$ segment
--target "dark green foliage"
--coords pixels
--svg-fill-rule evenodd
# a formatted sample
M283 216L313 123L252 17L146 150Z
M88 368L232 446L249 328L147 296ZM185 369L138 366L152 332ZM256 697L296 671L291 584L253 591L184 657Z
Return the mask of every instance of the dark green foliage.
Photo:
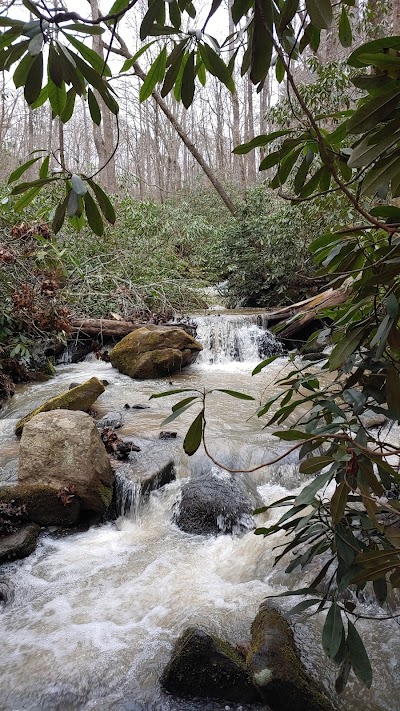
M237 304L270 306L298 301L314 293L321 283L312 279L314 270L308 249L310 243L322 230L340 220L344 209L344 202L333 197L319 201L318 205L306 204L300 207L291 205L275 197L273 193L262 186L248 191L247 198L237 221L227 233L226 244L222 245L220 257L221 268L227 276L232 306Z

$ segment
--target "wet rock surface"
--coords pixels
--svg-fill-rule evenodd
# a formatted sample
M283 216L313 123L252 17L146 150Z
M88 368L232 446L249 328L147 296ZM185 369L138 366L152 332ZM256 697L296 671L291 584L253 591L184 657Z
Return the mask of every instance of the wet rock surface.
M257 703L260 699L258 692L251 680L245 666L244 660L232 645L198 628L193 627L187 629L176 642L171 658L161 677L160 684L166 691L181 697L199 697L217 699L238 703Z
M243 476L240 480L228 474L212 470L190 478L188 482L182 487L181 498L175 505L173 513L173 520L180 529L188 533L200 535L209 534L217 535L222 533L229 534L236 534L256 528L252 513L255 508L263 503L250 490L246 490L246 480Z
M333 711L333 706L304 668L295 644L292 629L283 615L268 601L260 606L259 611L252 625L251 631L252 637L251 648L246 660L249 672L262 698L270 707L274 711Z
M23 558L28 556L35 550L40 530L40 526L32 523L21 527L19 530L11 534L0 537L0 564Z
M109 412L96 422L96 426L98 429L109 428L114 429L118 429L122 427L124 420L123 412L115 411L114 410Z
M36 484L29 485L17 484L18 485L4 486L0 487L0 502L11 503L15 506L22 507L26 513L26 519L41 526L73 526L78 522L81 509L79 499L66 487L60 487L56 490L53 486Z

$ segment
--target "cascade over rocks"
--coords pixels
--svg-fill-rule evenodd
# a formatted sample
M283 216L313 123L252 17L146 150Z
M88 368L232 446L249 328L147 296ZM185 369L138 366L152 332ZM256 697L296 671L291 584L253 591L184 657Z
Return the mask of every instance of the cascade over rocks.
M18 476L20 484L51 487L57 492L63 489L65 501L71 498L77 497L83 510L91 513L103 515L111 503L114 477L109 459L97 429L91 417L81 411L54 410L49 412L43 412L37 415L25 425L21 439L19 469Z
M127 443L131 442L132 450L128 457L129 461L116 469L115 501L116 517L137 509L141 502L147 499L151 492L159 489L176 479L176 472L173 454L167 446L162 441L151 439L139 439L125 438Z
M251 628L252 639L250 652L247 656L247 666L263 700L268 704L273 711L333 711L333 707L328 699L321 691L314 680L308 675L300 659L294 640L293 633L286 619L269 601L262 603Z
M186 630L177 641L173 650L171 658L162 675L160 681L161 686L168 692L181 697L195 697L219 699L236 703L256 703L261 699L246 669L243 658L232 645L197 628L193 627Z
M231 534L238 534L255 528L255 523L251 514L255 508L263 504L256 491L252 482L244 476L237 480L231 475L215 469L190 477L188 482L182 487L181 498L175 505L173 513L173 520L180 529L188 533L201 535L208 534L218 535L222 533Z
M18 436L21 435L23 429L26 423L30 421L34 416L40 413L61 409L75 411L88 411L100 395L105 391L105 386L95 377L93 377L85 383L74 387L62 394L50 399L18 421L16 425L15 432Z
M122 373L134 378L143 379L166 376L172 374L193 363L202 349L201 345L194 338L181 328L174 328L163 326L148 325L131 332L120 341L111 351L110 358L112 365Z

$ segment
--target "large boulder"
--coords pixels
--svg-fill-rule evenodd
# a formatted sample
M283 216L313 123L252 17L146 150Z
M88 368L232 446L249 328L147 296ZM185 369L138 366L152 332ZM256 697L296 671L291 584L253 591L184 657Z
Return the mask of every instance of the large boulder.
M256 528L252 514L253 510L263 504L255 493L246 487L247 480L243 477L237 478L219 470L212 469L197 476L192 476L182 488L180 500L176 503L173 513L173 519L180 529L191 534L236 534Z
M162 675L160 681L161 686L168 692L186 698L196 697L217 699L239 703L251 704L261 700L258 693L247 672L243 658L232 645L197 628L188 628L177 641L173 650L171 658Z
M250 651L247 657L247 666L254 682L258 687L260 695L273 711L329 711L333 711L333 706L314 681L307 673L301 661L295 645L293 633L286 619L271 603L265 602L260 607L251 629L252 638Z
M166 376L179 371L194 362L202 348L201 344L184 330L179 328L149 325L133 331L122 339L111 351L110 358L112 365L122 373L134 378L143 379Z
M80 411L55 410L48 412L43 412L37 415L25 425L21 439L19 469L18 476L20 484L49 486L59 493L62 488L64 498L77 497L83 510L99 514L103 514L111 503L114 477L109 459L97 429L91 417Z
M30 421L32 418L40 413L59 409L68 410L88 411L96 400L105 390L104 386L96 377L92 377L91 379L84 383L75 387L62 394L50 399L18 421L16 425L15 431L18 436L21 435L23 429L26 423Z

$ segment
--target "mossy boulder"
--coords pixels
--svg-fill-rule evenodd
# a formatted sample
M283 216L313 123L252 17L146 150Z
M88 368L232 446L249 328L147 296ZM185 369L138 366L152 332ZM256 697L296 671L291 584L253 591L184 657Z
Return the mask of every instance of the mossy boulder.
M143 379L166 376L179 371L194 362L202 348L201 344L197 342L194 338L181 328L148 325L133 331L122 339L111 351L110 358L112 365L122 373L134 378Z
M191 627L186 630L177 641L173 650L171 658L160 679L160 684L166 691L179 697L190 698L196 697L216 699L238 703L255 703L260 700L258 692L251 680L245 666L244 659L232 645L195 627Z
M90 380L67 391L47 401L18 421L15 430L16 434L20 436L25 425L28 422L35 416L40 413L59 409L66 410L77 410L87 412L100 395L104 392L105 387L96 377L92 377Z
M31 419L24 427L21 439L18 478L20 484L38 487L50 487L65 500L77 498L82 511L103 515L111 503L114 480L114 474L105 448L98 431L91 417L82 411L54 410L49 412L42 412Z
M40 530L40 526L32 523L21 527L20 529L13 533L0 537L0 564L23 558L28 556L35 550Z
M79 499L61 487L57 490L53 486L45 485L28 485L19 484L0 487L0 501L9 504L13 504L18 507L23 507L26 512L26 516L28 520L41 526L48 526L52 525L61 526L72 526L78 522L81 508Z
M262 604L251 628L252 639L250 652L247 657L247 666L254 682L258 687L260 695L273 711L333 711L333 706L304 668L295 645L293 633L287 621L279 610L267 602Z

